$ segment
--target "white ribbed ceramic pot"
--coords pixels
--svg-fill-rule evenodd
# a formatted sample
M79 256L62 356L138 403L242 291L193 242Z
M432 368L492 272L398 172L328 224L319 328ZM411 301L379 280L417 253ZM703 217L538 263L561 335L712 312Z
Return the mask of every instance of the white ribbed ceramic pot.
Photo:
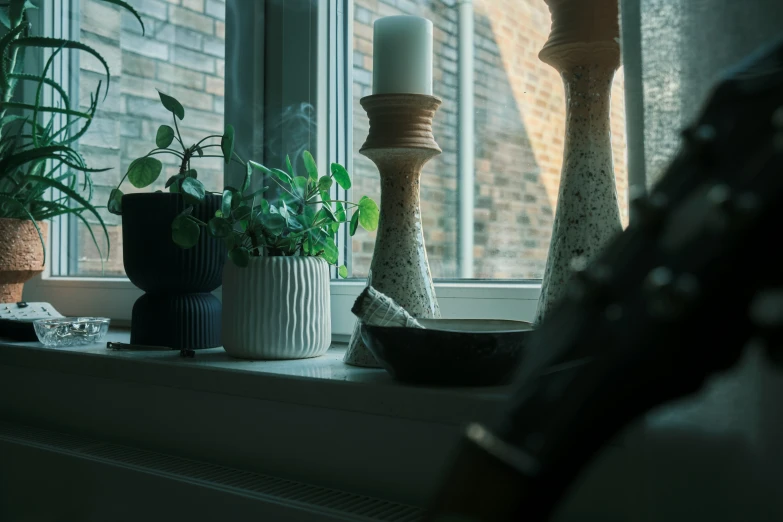
M223 278L223 303L222 336L224 349L231 356L248 359L300 359L320 356L326 352L331 342L330 284L329 266L324 259L313 257L251 257L248 268L238 268L232 262L226 263Z

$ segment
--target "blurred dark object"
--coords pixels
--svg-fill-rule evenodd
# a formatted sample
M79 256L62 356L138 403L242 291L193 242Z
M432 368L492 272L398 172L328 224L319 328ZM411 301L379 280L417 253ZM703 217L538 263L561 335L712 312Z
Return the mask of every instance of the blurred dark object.
M750 337L761 339L771 360L780 362L783 325L783 264L777 243L783 218L783 41L745 59L718 84L698 122L684 132L684 145L651 195L631 202L638 219L592 263L573 277L566 296L534 333L517 379L518 387L503 418L493 427L469 426L438 498L430 509L427 520L513 521L546 521L561 498L596 452L624 426L656 405L696 392L708 377L735 364Z
M362 339L379 363L396 379L411 383L428 385L481 386L508 383L523 352L525 343L532 333L532 324L523 321L481 320L416 319L424 328L393 326L362 325Z

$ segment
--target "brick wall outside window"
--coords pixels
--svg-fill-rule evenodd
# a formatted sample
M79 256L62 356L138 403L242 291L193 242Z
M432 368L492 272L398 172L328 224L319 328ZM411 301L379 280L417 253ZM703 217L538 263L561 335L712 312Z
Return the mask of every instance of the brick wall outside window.
M131 15L105 2L80 0L80 40L96 49L108 62L111 72L111 88L107 99L102 103L89 131L79 142L79 148L90 166L111 167L111 171L94 175L96 187L95 204L105 205L110 190L116 186L132 161L155 148L156 130L162 124L173 126L171 115L161 106L157 90L176 97L185 107L185 119L177 123L187 146L207 135L223 133L223 123L225 60L225 0L135 0L131 2L141 14L147 33L142 37L140 25ZM120 217L103 212L103 216L109 226L112 250L104 275L123 275ZM78 275L101 275L101 263L91 239L84 229L80 228L79 235ZM80 100L83 109L89 102L89 93L101 78L102 68L97 61L83 53L80 57ZM222 190L223 164L220 158L209 158L191 163L208 190ZM177 171L179 164L173 156L158 156L164 163L164 171L152 189L162 189L166 179ZM126 193L137 191L126 181L121 189Z
M475 276L481 278L542 278L549 243L562 163L565 112L564 92L559 74L536 57L548 36L551 16L543 0L474 0L475 106L475 183L474 238ZM456 0L354 0L354 169L356 193L379 197L377 170L371 162L357 153L369 131L367 117L358 100L371 93L372 63L372 21L383 15L413 14L429 18L434 23L434 93L444 101L435 118L434 134L444 153L425 166L421 188L423 229L430 263L434 277L457 277L457 220L458 10ZM612 97L612 123L614 159L618 194L624 221L627 213L623 79L621 70L615 80ZM359 231L353 243L354 275L366 275L371 259L374 235Z
M543 0L474 0L475 22L475 181L474 240L475 276L482 278L540 278L543 273L556 203L564 135L564 94L559 74L536 58L549 33L550 15ZM87 134L80 140L80 149L90 166L113 167L109 172L95 175L97 203L103 205L132 160L153 149L157 126L173 122L159 102L156 88L180 99L187 113L180 126L185 143L223 131L225 0L134 0L133 4L142 15L148 32L143 38L135 18L104 2L81 0L81 40L96 49L108 62L112 72L112 88ZM435 277L457 276L457 219L458 45L458 13L456 0L354 0L353 104L354 108L354 194L380 197L376 166L357 152L367 135L368 121L358 99L371 93L372 63L372 22L380 16L417 13L434 21L434 91L444 102L435 119L434 134L444 153L426 165L422 181L422 218L430 263ZM625 220L627 187L622 70L614 83L612 106L613 145L618 194ZM361 230L353 240L353 276L365 276L369 267L375 236ZM112 254L103 275L123 275L120 218L104 212L112 239ZM101 275L101 265L88 234L82 229L79 234L78 275ZM84 109L103 69L98 62L82 53L80 64L81 105ZM210 191L222 188L222 164L219 158L193 164ZM155 189L160 187L179 165L170 157ZM127 181L122 190L135 191Z

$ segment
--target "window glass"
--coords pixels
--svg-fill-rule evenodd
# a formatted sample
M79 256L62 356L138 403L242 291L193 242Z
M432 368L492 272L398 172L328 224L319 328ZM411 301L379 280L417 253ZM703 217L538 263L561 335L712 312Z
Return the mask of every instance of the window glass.
M564 91L558 73L536 56L549 35L550 17L546 4L539 0L473 0L473 34L462 36L458 3L441 0L353 0L353 86L337 95L353 103L353 195L368 195L380 201L377 167L358 153L368 132L368 119L358 100L371 93L373 21L381 16L401 14L423 15L434 23L434 93L444 101L434 119L434 133L443 153L425 165L421 186L423 230L433 277L454 279L463 274L458 246L461 239L472 242L473 259L470 274L481 279L540 279L543 274L557 199L562 158L565 117ZM186 142L221 132L224 126L225 30L225 0L139 0L132 2L146 23L145 37L132 15L104 1L80 0L78 12L71 13L78 21L79 38L102 54L112 70L112 89L78 147L91 167L112 167L110 172L95 175L97 203L103 205L132 160L152 150L157 126L171 123L171 117L160 104L156 89L174 96L185 106L186 116L179 127ZM103 273L97 249L83 226L71 220L66 264L55 268L55 275L88 276L123 276L121 219L104 211L112 242L112 253ZM472 231L461 229L459 211L459 110L473 110L474 191ZM612 99L612 135L618 196L623 220L627 220L627 186L622 68L615 77ZM366 277L372 257L374 234L360 229L350 244L351 277ZM460 40L472 43L474 91L471 107L459 107ZM102 71L94 59L83 54L77 62L81 105L85 107ZM223 183L220 158L199 160L198 174L209 190L219 190ZM159 188L178 166L172 157L160 156L167 170L153 189ZM317 37L337 39L345 36L337 33ZM126 182L122 188L127 193L136 190ZM300 28L315 34L315 25ZM294 0L290 7L312 1ZM315 121L320 133L326 129Z
M427 253L434 278L454 278L459 277L458 236L468 234L473 235L473 277L491 279L541 279L543 275L555 211L562 159L565 116L564 90L558 73L536 56L548 37L551 20L547 5L541 0L474 0L473 5L474 30L472 35L474 58L474 185L473 230L460 230L458 210L459 56L460 26L458 3L439 0L354 0L353 59L353 136L355 193L380 198L377 170L372 162L358 153L368 133L368 119L358 100L371 93L373 21L382 16L408 14L426 17L434 23L434 94L444 101L434 120L434 135L443 152L425 166L421 182L422 217ZM623 220L627 221L627 175L626 171L623 78L621 69L615 79L612 97L612 134L618 194ZM372 257L374 234L359 230L352 243L352 274L366 277Z
M92 168L112 167L109 172L94 175L96 190L94 203L104 206L111 189L116 187L131 161L154 149L157 128L162 124L173 125L171 115L161 106L157 90L172 95L183 104L186 114L179 126L184 142L190 144L209 134L223 134L225 59L225 0L184 0L180 1L140 0L130 1L144 20L146 35L142 36L140 25L130 13L108 3L94 0L80 0L78 12L71 14L79 19L79 39L96 50L108 61L111 73L111 87L106 100L102 103L89 131L79 142L79 150ZM67 272L54 275L88 276L123 276L121 218L103 211L102 215L109 227L111 242L111 255L102 274L100 257L89 235L82 225L75 227L75 240L71 237ZM79 63L79 79L80 101L83 108L89 103L89 96L101 78L102 68L96 60L82 52ZM203 158L193 165L208 190L222 190L223 167L221 158ZM175 157L160 154L165 170L151 190L162 189L166 179L179 168ZM126 193L137 191L127 181L121 189ZM104 239L96 234L105 253Z

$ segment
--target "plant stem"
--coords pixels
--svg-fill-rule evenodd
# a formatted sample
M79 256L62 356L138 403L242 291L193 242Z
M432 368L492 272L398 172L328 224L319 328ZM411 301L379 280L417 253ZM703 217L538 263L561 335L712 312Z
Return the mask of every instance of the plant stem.
M182 140L180 132L178 128L177 119L176 115L172 114L173 119L175 124L176 133L176 137L183 149L184 151L186 148Z
M202 143L208 139L213 138L222 138L222 136L220 135L210 135L205 137L198 142L194 145L194 148L199 146ZM210 146L220 146L218 145L207 145L209 146L202 147L202 149L207 147Z
M184 155L182 153L176 150L172 149L164 148L166 149L156 148L149 152L146 156L151 156L153 155L169 153L176 156L183 159Z

